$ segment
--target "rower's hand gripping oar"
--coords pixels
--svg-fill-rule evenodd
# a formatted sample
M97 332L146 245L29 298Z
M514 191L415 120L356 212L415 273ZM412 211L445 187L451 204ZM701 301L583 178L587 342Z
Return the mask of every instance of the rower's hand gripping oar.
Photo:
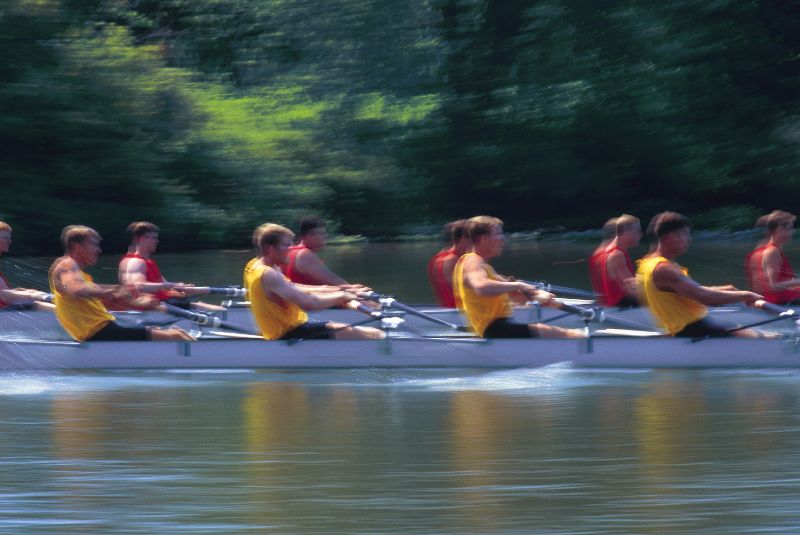
M359 297L368 300L378 302L382 307L387 309L391 308L395 308L437 324L442 325L454 330L462 332L470 332L469 328L455 324L421 311L398 301L391 296L375 293L377 292L370 292L365 294L359 294Z
M173 315L187 319L201 326L216 328L222 328L233 331L248 334L261 335L251 328L222 320L216 317L187 310L180 308L165 302L161 302L167 312Z

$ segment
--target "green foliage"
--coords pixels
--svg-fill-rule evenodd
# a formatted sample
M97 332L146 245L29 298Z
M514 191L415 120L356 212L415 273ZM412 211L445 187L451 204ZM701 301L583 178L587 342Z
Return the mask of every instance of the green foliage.
M291 225L310 211L324 216L344 233L373 235L401 235L417 227L484 212L500 216L515 230L555 224L591 228L621 210L646 217L665 209L684 211L701 226L739 228L798 192L798 145L799 13L783 2L729 0L700 5L695 2L612 2L548 0L401 0L252 2L248 0L8 0L0 6L0 43L5 61L0 64L0 154L4 168L0 215L15 227L17 251L55 251L60 227L79 222L99 228L109 249L121 250L128 221L151 218L163 228L166 248L246 245L252 228L267 219Z

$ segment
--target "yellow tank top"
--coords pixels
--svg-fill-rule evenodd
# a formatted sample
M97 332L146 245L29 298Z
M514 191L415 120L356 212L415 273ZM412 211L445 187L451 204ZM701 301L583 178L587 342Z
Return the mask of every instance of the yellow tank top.
M511 302L507 295L489 296L480 295L466 285L464 281L463 264L466 259L471 256L479 256L474 253L468 253L459 258L454 269L453 278L453 287L457 306L461 312L465 314L472 328L479 336L483 336L486 329L495 319L513 317ZM484 263L484 268L488 277L493 280L503 280L488 263Z
M652 314L658 323L672 335L682 331L686 326L703 318L708 314L707 307L694 300L676 293L664 291L657 288L654 281L654 271L659 264L670 261L661 255L640 259L637 271L637 280L640 286L642 294ZM684 274L688 276L688 269L678 266Z
M302 308L291 302L278 303L267 297L261 282L264 271L272 268L251 260L246 266L244 272L244 282L251 305L250 306L251 312L264 338L268 340L276 340L294 328L308 321L308 316Z
M109 313L99 298L89 297L75 297L59 292L51 274L49 278L49 282L58 321L71 337L80 342L85 341L93 336L111 321L115 320L114 316ZM92 277L85 272L81 271L84 281L93 283Z

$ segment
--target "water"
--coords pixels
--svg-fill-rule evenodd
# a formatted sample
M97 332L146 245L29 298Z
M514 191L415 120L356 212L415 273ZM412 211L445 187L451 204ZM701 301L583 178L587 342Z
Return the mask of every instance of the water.
M733 371L577 370L561 365L538 369L494 371L371 370L302 372L229 371L30 374L0 375L0 533L227 533L458 534L709 533L800 532L800 371ZM333 269L413 302L431 299L421 275L432 244L377 245L331 249L325 257ZM511 244L499 271L586 288L582 257L592 244L524 244ZM160 256L165 275L210 284L236 283L247 251ZM696 252L685 261L697 278L709 283L736 282L746 244L695 245ZM98 280L112 280L114 259L108 256L95 271ZM38 273L36 261L21 259L32 274Z
M0 381L0 463L0 529L4 533L399 533L579 533L796 532L800 527L800 424L798 373L730 372L588 371L556 366L542 369L489 372L381 371L92 374L1 377Z

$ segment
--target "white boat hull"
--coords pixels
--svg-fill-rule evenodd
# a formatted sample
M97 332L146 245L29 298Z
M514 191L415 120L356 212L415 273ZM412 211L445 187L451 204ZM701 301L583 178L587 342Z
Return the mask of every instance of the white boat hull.
M52 338L67 338L66 333L61 329L52 313L35 311L2 311L0 315L0 337L15 334ZM565 327L578 327L583 325L583 320L573 315L564 315L561 311L550 308L528 308L516 308L514 320L521 323L531 323L542 321ZM724 320L734 324L747 324L759 321L766 317L762 311L733 306L711 308L710 313L712 317ZM310 313L311 318L327 321L334 321L347 324L364 321L367 317L359 312L348 309L329 309ZM146 312L113 312L122 323L170 323L177 319L165 313ZM654 329L653 322L646 308L620 310L608 309L607 314L634 324L643 329ZM251 328L256 328L247 306L231 306L221 316L227 321ZM464 325L466 320L455 310L422 305L419 309L449 323ZM441 326L419 317L406 313L403 318L410 328L431 331L440 330ZM175 324L188 329L193 328L193 324L187 320L181 320ZM793 326L788 322L780 322L770 327L776 328Z
M638 337L599 336L584 340L512 340L393 338L381 341L305 341L291 345L283 341L270 342L252 339L206 339L196 342L96 342L83 344L26 340L0 342L0 370L7 372L72 369L131 369L266 368L281 369L304 368L495 368L538 367L565 362L577 367L604 368L800 368L800 346L797 339L753 340L731 338L706 340L694 343L690 340L665 337L642 338Z

